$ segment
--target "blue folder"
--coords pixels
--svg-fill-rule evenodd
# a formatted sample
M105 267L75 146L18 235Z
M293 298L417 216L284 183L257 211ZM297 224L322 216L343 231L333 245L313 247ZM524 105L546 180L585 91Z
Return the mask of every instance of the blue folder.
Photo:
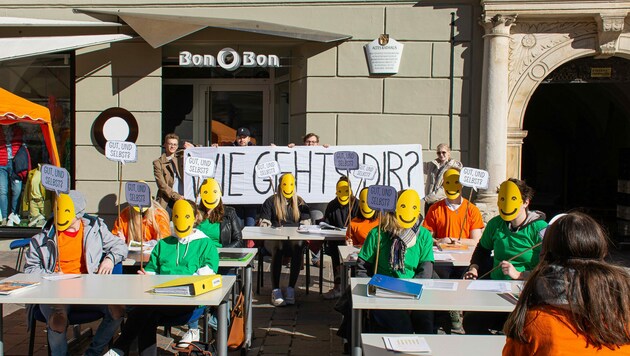
M423 288L422 284L416 283L403 279L396 278L378 274L375 274L367 284L367 292L368 296L388 297L397 298L408 298L419 299L422 293Z

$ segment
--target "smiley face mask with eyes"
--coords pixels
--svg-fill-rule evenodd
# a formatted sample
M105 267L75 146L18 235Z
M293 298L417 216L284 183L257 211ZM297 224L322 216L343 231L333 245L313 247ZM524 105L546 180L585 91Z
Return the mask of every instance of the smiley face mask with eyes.
M349 184L347 181L342 180L337 183L336 188L336 195L337 199L341 206L344 206L348 204L351 196Z
M447 198L453 200L458 198L461 194L462 186L460 182L459 183L460 173L455 169L449 169L444 173L443 180L443 187Z
M398 198L396 205L396 210L395 214L399 224L403 228L408 229L413 227L418 220L420 213L420 198L418 194L415 190L411 189L407 189L402 192Z
M61 192L57 198L56 223L56 227L57 231L64 231L70 227L73 221L76 216L75 210L74 203L69 195Z
M295 179L293 175L289 173L284 175L283 175L280 182L280 189L282 193L283 196L287 199L291 199L293 196L295 192Z
M500 185L498 197L498 203L499 213L502 219L508 222L514 220L518 215L523 205L523 200L518 186L513 181L505 181Z
M203 183L200 188L200 197L203 204L207 209L211 210L217 207L221 199L222 195L220 187L217 181L212 178L208 178Z
M172 220L174 227L175 233L179 238L183 238L189 235L193 232L193 228L195 220L194 210L188 201L182 199L176 201L173 207L173 211Z
M360 193L359 196L359 206L362 216L367 219L371 219L374 215L375 214L375 210L371 209L368 205L368 188L363 188Z

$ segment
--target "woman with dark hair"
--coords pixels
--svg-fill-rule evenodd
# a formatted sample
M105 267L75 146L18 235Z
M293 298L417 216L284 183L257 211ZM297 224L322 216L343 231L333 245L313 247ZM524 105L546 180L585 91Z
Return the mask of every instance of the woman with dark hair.
M499 280L509 280L524 279L538 263L541 248L538 244L542 241L541 231L547 226L544 213L528 209L534 192L524 181L512 178L501 184L498 193L498 200L499 216L495 217L489 221L473 253L468 271L464 275L464 279L476 279L483 275L482 271L494 268L489 275L490 279ZM464 316L463 325L466 334L490 334L492 330L502 330L508 313L476 312L465 312Z
M243 247L242 236L242 231L243 227L241 221L238 217L234 208L223 205L221 189L218 183L213 178L209 178L204 181L200 187L199 194L201 201L198 207L199 213L198 221L200 222L197 228L210 238L215 242L216 247Z
M392 277L405 279L416 278L432 278L434 258L432 249L433 241L431 233L425 228L421 226L420 199L416 191L409 189L400 192L398 198L395 212L388 212L381 216L381 231L377 228L371 229L358 255L357 277L372 277L375 273ZM427 311L382 310L371 310L370 315L377 328L384 332L399 333L433 333L433 311Z
M272 279L272 289L271 301L274 306L281 306L295 304L295 292L294 288L300 273L302 258L303 245L301 241L269 241L265 241L265 246L272 255L271 271ZM290 173L286 173L281 176L279 185L274 195L266 199L261 208L260 226L272 226L276 227L289 226L310 225L310 209L303 199L296 194L295 177ZM282 256L286 253L291 255L291 260L289 282L284 296L279 286L282 266Z
M616 351L622 354L630 354L630 277L624 268L607 263L604 259L608 251L608 241L603 229L589 216L579 213L570 213L556 221L546 230L541 261L531 274L519 298L517 305L505 324L504 331L507 336L507 342L503 350L503 355L517 356L522 355L608 355Z

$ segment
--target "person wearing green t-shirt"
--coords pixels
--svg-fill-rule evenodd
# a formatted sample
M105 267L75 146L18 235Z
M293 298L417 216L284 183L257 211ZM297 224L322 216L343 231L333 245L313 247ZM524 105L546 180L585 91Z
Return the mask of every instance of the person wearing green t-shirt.
M425 228L421 226L420 199L416 191L409 189L399 192L395 212L386 212L381 219L381 226L371 230L366 239L358 255L357 277L368 277L377 274L403 279L420 278L432 278L434 258L432 247L434 242L431 233ZM433 333L433 311L414 311L410 312L402 310L371 310L371 319L383 332L396 333L414 333L429 334Z
M472 256L470 266L464 275L464 279L476 279L485 274L479 271L490 270L489 278L496 280L508 280L525 279L538 263L540 254L542 238L541 232L547 227L544 213L528 209L534 192L523 180L511 178L501 184L498 193L498 200L499 216L495 217L489 221ZM466 312L464 316L463 326L466 334L490 334L492 330L502 330L504 324L508 317L508 313Z

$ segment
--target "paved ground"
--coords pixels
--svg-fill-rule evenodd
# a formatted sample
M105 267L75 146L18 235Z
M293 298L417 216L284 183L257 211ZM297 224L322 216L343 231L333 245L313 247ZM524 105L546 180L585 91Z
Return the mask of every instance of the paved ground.
M261 295L254 295L253 315L254 337L252 348L246 355L340 355L342 351L342 341L335 334L342 317L333 310L334 302L323 300L318 292L318 283L312 283L309 288L310 293L305 295L305 270L302 271L298 284L296 305L287 307L275 308L270 305L270 287L269 264L265 262L265 287L261 289ZM27 355L29 335L26 330L26 319L23 305L8 304L4 306L4 325L5 355ZM15 273L14 269L17 253L8 249L8 241L0 241L0 277L10 276ZM45 327L42 323L38 323L36 331L35 346L35 355L47 355ZM630 248L612 251L612 260L630 267ZM160 355L173 355L168 346L172 338L159 337ZM328 257L324 275L324 292L331 287L330 262ZM86 346L85 342L70 350L72 355L80 355ZM288 278L288 269L284 267L281 285L285 285ZM317 276L317 269L311 266L311 276ZM174 329L173 334L178 335L182 332ZM232 355L239 355L238 351Z

